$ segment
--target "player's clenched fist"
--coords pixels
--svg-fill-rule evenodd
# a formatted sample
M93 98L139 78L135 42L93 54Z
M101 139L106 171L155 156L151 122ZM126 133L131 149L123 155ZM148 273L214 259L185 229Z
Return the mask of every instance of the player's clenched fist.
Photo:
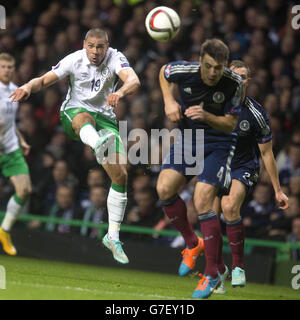
M14 91L9 97L10 97L12 102L21 102L27 100L30 95L30 91L28 87L22 86Z
M165 103L165 111L167 118L173 122L177 122L181 120L183 117L181 112L181 108L179 104L175 101L169 103Z
M203 102L199 105L192 106L187 109L186 108L185 114L186 116L191 118L193 120L197 120L204 121L206 117L206 112L203 108Z
M114 93L112 93L108 95L107 102L107 106L117 107L119 99L122 98L121 94L116 92Z

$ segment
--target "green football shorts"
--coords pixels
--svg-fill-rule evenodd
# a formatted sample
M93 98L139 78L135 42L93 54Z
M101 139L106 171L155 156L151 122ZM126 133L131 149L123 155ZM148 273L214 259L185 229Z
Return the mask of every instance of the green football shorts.
M27 164L23 156L22 151L20 148L15 151L1 156L0 157L0 168L2 172L2 173L5 177L9 177L18 175L25 174L29 175L29 169Z
M99 133L100 130L108 130L114 133L116 138L116 152L118 153L125 154L125 151L123 143L120 137L117 122L108 118L99 113L89 111L84 108L79 107L77 108L71 108L60 112L60 118L63 128L65 132L71 139L76 140L80 140L79 136L77 136L72 127L72 121L75 116L79 113L86 112L92 116L95 120L96 125L96 129Z

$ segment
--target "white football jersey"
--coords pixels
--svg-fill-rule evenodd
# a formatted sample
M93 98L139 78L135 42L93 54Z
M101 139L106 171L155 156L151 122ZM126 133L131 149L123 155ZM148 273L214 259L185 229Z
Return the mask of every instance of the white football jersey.
M16 102L11 102L11 98L9 98L9 95L14 92L17 88L17 86L11 82L7 85L6 85L0 81L0 155L11 153L19 148L19 143L18 138L16 134L15 127L15 122L16 114L19 104Z
M115 91L118 81L118 73L122 70L130 67L126 57L120 52L113 48L109 48L103 61L99 66L92 65L88 59L85 49L79 50L63 58L52 70L60 78L67 76L69 76L69 88L66 98L61 107L61 111L62 111L72 108L82 107L92 112L98 112L114 120L117 118L112 107L106 106L107 96Z

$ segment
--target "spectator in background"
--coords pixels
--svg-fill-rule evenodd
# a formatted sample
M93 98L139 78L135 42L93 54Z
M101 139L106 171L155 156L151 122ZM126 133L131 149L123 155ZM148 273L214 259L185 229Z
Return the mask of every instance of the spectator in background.
M289 150L289 146L291 142L293 143L300 144L300 129L296 128L295 128L292 133L288 140L288 142L283 146L285 147L281 149L276 158L276 160L278 167L279 171L285 167L289 160L287 159L289 158L288 154Z
M128 213L126 217L125 223L128 225L137 226L143 226L151 228L155 228L157 224L164 216L162 209L157 207L156 204L158 200L155 191L154 187L147 187L140 190L136 191L134 196L136 200L137 205L131 208ZM140 234L137 234L133 236L133 238L142 239L149 239L149 236L144 235Z
M34 108L32 104L31 103L25 102L26 103L21 103L19 107L17 117L19 124L22 123L23 120L29 118L34 118Z
M104 170L101 168L97 166L89 170L87 176L86 182L83 186L82 184L81 190L79 194L79 199L80 205L84 208L86 208L90 203L90 193L92 188L96 187L100 187L108 189L108 181L107 176Z
M95 185L90 188L89 199L89 203L85 203L84 211L83 216L83 222L91 222L99 224L102 222L108 222L108 216L106 204L107 198L107 189L99 185ZM80 229L80 234L83 236L87 236L92 238L96 238L99 232L99 227L94 227L82 226Z
M88 146L83 146L83 151L81 148L81 153L79 159L77 163L78 164L74 166L74 171L80 182L80 186L83 188L86 188L86 181L89 171L95 169L98 165L96 160L95 159L94 153L92 149Z
M57 127L53 134L52 134L50 142L46 145L45 150L49 152L58 160L62 159L66 157L68 152L67 145L68 139L67 141L67 136L61 127Z
M68 163L64 160L57 160L54 164L51 176L46 180L41 180L37 188L36 201L41 204L37 211L44 212L49 210L55 200L57 190L60 185L65 185L69 186L73 188L73 196L76 197L76 189L78 185L78 181L70 169Z
M75 220L82 219L82 212L79 208L75 203L75 199L74 190L71 186L65 185L59 185L56 191L54 204L51 206L48 212L48 216L51 218L59 218L68 220L77 219ZM67 224L56 224L51 222L47 222L45 226L45 231L55 231L62 234L75 233L79 233L79 227L71 226Z
M52 87L47 89L44 94L44 97L42 106L36 109L35 112L35 118L39 120L42 125L42 126L46 133L50 135L53 131L55 127L59 125L59 112L61 103L60 96L58 92L55 88Z
M275 115L279 113L279 108L280 108L278 96L277 95L273 93L268 93L270 94L267 94L264 100L264 107L269 115L271 116Z
M276 215L271 216L271 220L267 228L268 232L268 235L269 239L281 241L285 241L287 235L291 232L293 219L297 217L300 217L300 196L298 195L299 196L290 195L289 202L289 208L285 210L284 209L284 214Z
M300 173L297 174L292 176L291 177L289 183L289 188L291 195L298 196L300 196Z
M247 203L242 206L241 212L243 219L243 225L244 223L246 237L259 237L263 235L267 223L272 212L274 212L275 208L274 202L272 200L272 187L268 184L258 183L253 193L253 200Z
M45 146L47 142L47 137L44 132L35 118L31 117L26 117L19 123L18 127L24 136L26 140L31 147L31 151L27 159L30 169L32 166L33 160L37 157L40 152Z
M35 158L32 167L31 173L31 177L33 185L32 196L30 200L30 212L37 215L41 215L43 214L40 197L41 193L40 186L43 186L45 181L51 181L53 167L55 163L55 158L50 152L44 151ZM42 182L41 181L41 177L43 177ZM35 224L33 221L33 228Z
M292 221L292 229L291 233L287 236L287 240L288 242L292 242L300 244L300 215L299 217L295 217ZM291 252L292 259L295 260L299 261L300 259L300 249L292 249Z
M288 156L288 157L284 166L279 172L279 176L281 184L286 185L284 184L288 184L292 175L299 175L300 173L300 144L298 143L294 143L292 142L289 147Z

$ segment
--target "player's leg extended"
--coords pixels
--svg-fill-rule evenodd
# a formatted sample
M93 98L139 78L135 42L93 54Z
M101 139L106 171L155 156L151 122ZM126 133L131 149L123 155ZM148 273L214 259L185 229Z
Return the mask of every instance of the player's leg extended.
M16 192L8 201L6 213L1 225L0 232L0 240L2 244L4 251L8 254L12 255L16 255L17 251L12 242L10 236L10 232L20 213L22 208L23 207L31 192L31 183L29 175L25 174L20 174L22 175L11 176L10 179L14 187Z
M119 239L119 231L126 207L127 201L127 173L125 165L124 155L121 155L118 151L124 149L120 140L116 135L117 131L116 124L104 117L97 118L97 116L84 111L77 113L72 117L71 122L73 134L70 129L70 122L68 122L68 116L72 115L72 109L69 115L66 111L62 116L62 122L65 129L72 138L74 134L80 138L82 142L90 146L95 152L98 163L102 165L111 179L112 183L109 193L107 203L109 218L109 229L108 233L103 240L104 245L112 251L115 259L122 263L128 263L128 259L122 248L122 243ZM106 134L100 136L97 130L100 128ZM105 151L113 153L107 155L114 161L109 162ZM110 149L110 146L114 147L117 146L117 151Z
M223 197L221 202L222 208L223 213L226 221L226 231L233 259L232 264L232 286L244 286L246 282L244 267L244 243L245 235L244 228L240 214L240 209L246 195L246 186L241 182L239 180L233 179L229 195Z
M214 290L220 283L221 281L218 268L218 252L220 249L220 240L222 236L220 224L219 220L216 214L212 209L214 200L218 189L213 185L202 182L197 182L194 194L194 202L201 225L201 231L204 242L205 251L206 265L203 278L200 281L194 292L193 297L204 298L209 297Z
M194 230L187 217L187 209L185 203L178 194L178 192L186 183L185 177L178 171L171 169L165 169L160 172L157 183L157 191L165 213L169 218L174 227L180 232L186 242L187 248L182 251L183 259L179 268L179 275L185 275L193 269L195 265L197 257L203 252L203 240L195 234Z
M118 153L114 154L113 153L111 158L118 160L115 162L109 163L109 160L104 161L102 165L105 170L110 178L112 182L109 192L107 200L107 204L109 219L109 227L108 232L103 239L103 243L107 248L111 250L115 259L119 262L124 264L129 262L128 258L123 250L122 245L123 244L119 239L119 232L121 224L123 220L126 208L127 202L127 173L125 161L125 155Z

